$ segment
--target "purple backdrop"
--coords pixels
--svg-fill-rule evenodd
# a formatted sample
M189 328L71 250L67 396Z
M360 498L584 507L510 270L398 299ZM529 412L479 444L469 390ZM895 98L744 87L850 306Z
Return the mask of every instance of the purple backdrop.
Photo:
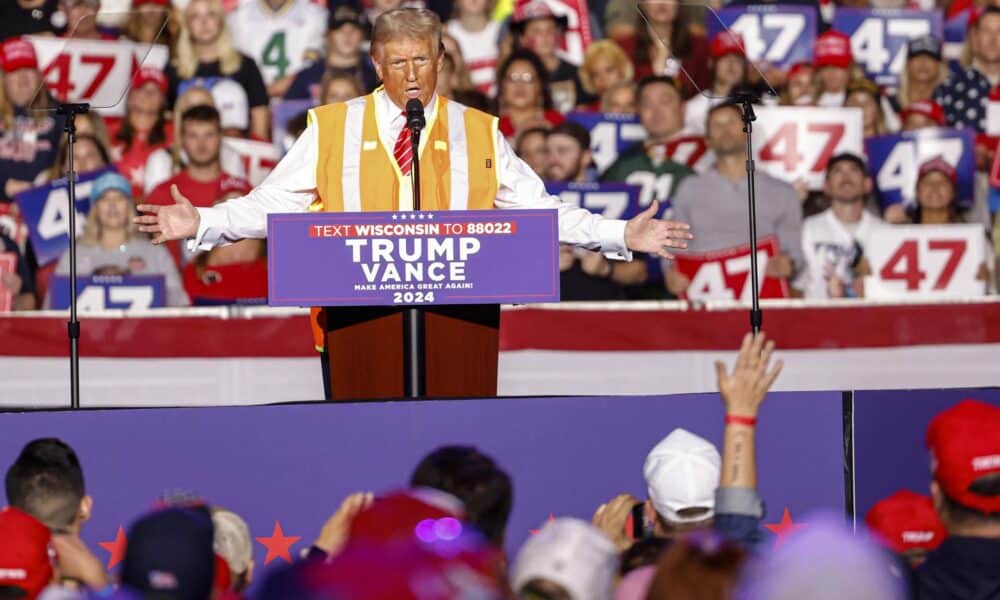
M860 523L874 503L900 489L906 489L929 495L930 476L928 455L925 442L926 428L937 413L964 399L973 398L1000 406L1000 388L984 389L898 390L890 391L855 391L854 410L855 470L857 518Z
M246 517L254 537L270 536L277 520L286 534L303 538L291 548L293 555L309 543L346 494L361 490L384 491L404 485L420 456L445 443L472 443L496 458L514 479L515 501L508 533L508 549L512 551L551 514L589 518L596 507L620 491L645 497L641 466L648 450L678 425L720 443L723 414L718 396L705 394L660 397L518 398L471 400L172 409L89 410L81 412L0 413L0 454L5 470L25 442L40 436L58 436L73 445L83 462L89 492L96 498L93 520L84 527L84 538L103 561L110 555L97 544L113 540L119 526L125 527L163 492L179 488L193 491ZM770 510L764 522L777 523L786 507L794 519L814 508L844 509L841 398L840 392L775 393L767 401L760 419L759 453L761 490ZM265 547L254 545L259 568L263 566Z

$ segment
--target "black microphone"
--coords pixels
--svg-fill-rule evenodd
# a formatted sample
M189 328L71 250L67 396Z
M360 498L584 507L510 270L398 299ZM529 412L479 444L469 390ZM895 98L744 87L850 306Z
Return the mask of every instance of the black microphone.
M406 105L406 117L407 127L416 132L418 132L424 128L426 124L424 113L424 107L419 99L413 98L408 101Z

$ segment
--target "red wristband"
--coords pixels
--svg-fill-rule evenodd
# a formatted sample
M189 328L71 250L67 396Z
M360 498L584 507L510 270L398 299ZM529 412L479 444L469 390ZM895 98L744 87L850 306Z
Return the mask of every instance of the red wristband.
M755 427L758 420L754 417L747 417L732 415L726 415L725 420L725 425L743 425L751 427Z

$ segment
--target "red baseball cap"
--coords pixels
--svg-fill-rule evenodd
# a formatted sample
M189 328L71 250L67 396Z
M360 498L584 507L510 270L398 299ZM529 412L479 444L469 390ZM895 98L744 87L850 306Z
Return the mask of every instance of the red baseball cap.
M27 39L20 37L16 37L6 40L0 47L0 67L4 71L8 73L25 68L38 69L38 62L37 55L32 43Z
M135 72L132 83L133 88L138 88L148 83L154 83L161 92L161 93L166 94L168 86L168 82L165 74L161 70L154 67L142 67Z
M398 540L407 540L415 537L420 538L439 534L448 535L464 527L460 520L465 518L463 504L451 495L432 489L419 488L376 498L368 508L359 513L351 523L349 538L351 543L360 542L370 542L380 544Z
M787 78L790 79L794 77L800 73L808 71L810 72L814 69L812 63L805 61L799 61L801 62L794 63L789 69L787 73Z
M933 419L927 430L926 442L932 456L932 475L948 497L964 506L989 514L1000 513L1000 495L988 496L976 493L969 489L977 479L990 475L1000 474L1000 408L977 400L967 399L940 413Z
M835 30L829 30L818 37L814 44L814 66L818 68L826 66L832 66L845 69L850 67L853 61L850 39L847 35Z
M901 111L901 117L904 121L912 114L921 114L932 120L942 127L946 124L945 114L942 107L936 102L932 100L920 100L912 103L907 107Z
M34 599L52 581L53 573L49 552L50 532L45 525L30 515L15 508L6 507L0 513L0 586L10 586L24 590L29 600Z
M906 490L901 490L875 504L868 513L865 519L866 524L881 542L893 551L901 553L914 549L933 550L947 537L947 533L936 512L931 498Z
M511 19L511 28L517 33L523 32L524 27L528 21L545 18L553 19L564 32L568 27L568 18L564 15L556 14L546 0L518 0L515 5Z
M741 36L729 31L721 31L711 41L710 51L713 58L720 58L728 54L736 54L740 56L745 56L745 48L743 40Z
M947 176L953 185L957 183L957 172L956 168L941 157L938 156L925 161L921 164L918 171L918 181L931 172L940 172Z

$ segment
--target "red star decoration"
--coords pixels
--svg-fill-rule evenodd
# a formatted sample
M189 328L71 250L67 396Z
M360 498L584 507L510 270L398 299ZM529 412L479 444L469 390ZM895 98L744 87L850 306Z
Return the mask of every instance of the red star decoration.
M110 542L99 542L99 545L104 549L109 552L109 559L107 565L108 570L113 568L123 560L125 554L127 539L123 527L119 526L115 539Z
M529 534L534 535L538 534L541 530L542 529L529 529ZM551 522L555 521L555 519L554 514L550 513L549 518L548 516L547 522Z
M784 510L782 518L779 523L771 524L765 524L764 527L776 535L775 547L779 547L787 541L788 537L807 525L793 522L787 507Z
M301 536L286 536L283 531L279 521L276 521L274 527L271 537L256 537L256 541L260 543L267 548L267 552L265 560L265 565L280 557L286 562L291 563L290 547L300 540Z

